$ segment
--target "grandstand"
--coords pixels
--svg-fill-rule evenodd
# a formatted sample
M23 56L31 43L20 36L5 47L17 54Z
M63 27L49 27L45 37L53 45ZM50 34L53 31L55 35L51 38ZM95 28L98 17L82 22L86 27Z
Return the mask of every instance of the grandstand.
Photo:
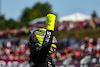
M56 23L55 26L54 34L57 39L58 43L57 44L57 51L54 53L53 53L50 55L53 60L55 63L56 67L100 67L100 17L98 16L96 16L95 12L92 17L82 13L78 12L78 13L69 14L59 18L57 17ZM27 8L23 11L21 18L16 21L13 19L6 19L5 16L2 16L1 7L2 4L0 0L0 67L29 67L29 63L28 63L30 52L28 45L28 40L31 29L32 30L39 28L44 28L46 27L45 20L46 22L46 18L45 16L48 12L53 13L51 9L51 6L47 3L41 4L42 3L37 3L38 6ZM65 15L67 12L70 13L68 10L70 8L72 13L74 9L67 5L67 6L63 6L64 10L68 7L67 11L66 11ZM77 6L79 4L81 8L80 10L84 8L78 2ZM50 8L49 10L51 11L46 10L43 10L47 7L49 7ZM59 5L60 11L62 8L60 7L64 4L59 3L62 5ZM86 1L83 5L85 9L85 4L87 3ZM95 7L96 9L96 3L92 8ZM44 9L44 5L48 5L45 7ZM74 3L71 2L72 6ZM87 11L87 12L89 11L85 10L82 12ZM57 5L58 0L57 0L56 5ZM90 2L87 4L90 5ZM18 3L17 8L19 4L20 3ZM62 14L63 15L63 12L61 12ZM14 15L16 15L15 12ZM38 7L39 9L36 8ZM49 11L47 12L44 11ZM23 3L25 3L24 1ZM67 2L65 3L67 4ZM52 6L54 6L53 4ZM42 7L43 5L43 9ZM3 9L5 9L4 7ZM57 10L56 8L55 10ZM2 1L3 3L3 0ZM88 6L87 7L88 9ZM59 13L58 14L59 16Z

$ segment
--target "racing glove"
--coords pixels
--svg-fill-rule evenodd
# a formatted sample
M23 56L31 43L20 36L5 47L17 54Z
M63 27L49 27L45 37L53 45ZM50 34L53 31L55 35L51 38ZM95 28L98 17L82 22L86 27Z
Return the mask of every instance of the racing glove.
M47 26L46 28L47 30L51 30L54 31L54 27L56 16L53 14L47 14L47 18L46 22Z

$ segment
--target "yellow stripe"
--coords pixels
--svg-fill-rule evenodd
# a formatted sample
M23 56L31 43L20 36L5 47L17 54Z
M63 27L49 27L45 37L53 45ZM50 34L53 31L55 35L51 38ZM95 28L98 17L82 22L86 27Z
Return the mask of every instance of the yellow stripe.
M56 45L54 44L52 44L50 45L56 48Z

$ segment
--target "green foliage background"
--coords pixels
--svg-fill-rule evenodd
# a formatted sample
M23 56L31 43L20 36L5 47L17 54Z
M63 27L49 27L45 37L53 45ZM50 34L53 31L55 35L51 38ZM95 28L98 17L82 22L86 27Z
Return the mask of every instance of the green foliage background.
M100 28L96 28L98 29L81 29L77 30L65 31L59 31L61 32L57 31L55 32L55 36L58 38L80 38L89 37L96 38L100 37Z
M13 29L18 28L16 29L23 27L28 27L29 22L37 18L43 17L46 16L47 13L54 13L52 11L52 7L48 2L44 3L37 2L34 6L31 7L33 8L25 8L22 13L20 17L20 21L17 21L13 19L6 20L4 15L0 16L0 30L4 30L8 28L11 29Z
M53 13L51 4L47 3L49 2L43 3L37 2L35 5L30 8L26 7L28 8L25 8L20 16L20 20L18 21L17 21L13 19L12 18L7 20L5 19L5 15L0 16L0 30L13 29L18 29L22 27L28 27L29 22L37 18L43 17L47 15L45 14L52 13ZM55 32L55 36L58 38L67 38L65 37L70 38L83 38L87 36L90 37L96 38L100 37L100 33L99 35L100 31L100 28L96 28L98 29L83 29L68 31L62 31L58 32L58 31ZM99 16L98 15L97 16L96 11L93 11L94 12L90 15L94 18Z

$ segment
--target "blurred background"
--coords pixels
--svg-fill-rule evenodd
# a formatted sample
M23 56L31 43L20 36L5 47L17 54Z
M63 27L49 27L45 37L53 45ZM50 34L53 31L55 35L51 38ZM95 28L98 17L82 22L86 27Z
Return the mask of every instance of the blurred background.
M57 39L58 43L57 46L57 50L55 53L51 54L51 56L56 65L56 67L100 67L100 3L99 5L100 1L98 0L91 0L93 1L87 0L59 0L61 1L55 0L12 0L0 0L0 67L29 67L28 62L28 60L30 52L28 46L28 40L30 32L30 30L33 30L39 28L45 28L46 26L45 22L46 20L46 16L48 13L52 13L56 15L57 17L55 26L55 30L54 34Z

